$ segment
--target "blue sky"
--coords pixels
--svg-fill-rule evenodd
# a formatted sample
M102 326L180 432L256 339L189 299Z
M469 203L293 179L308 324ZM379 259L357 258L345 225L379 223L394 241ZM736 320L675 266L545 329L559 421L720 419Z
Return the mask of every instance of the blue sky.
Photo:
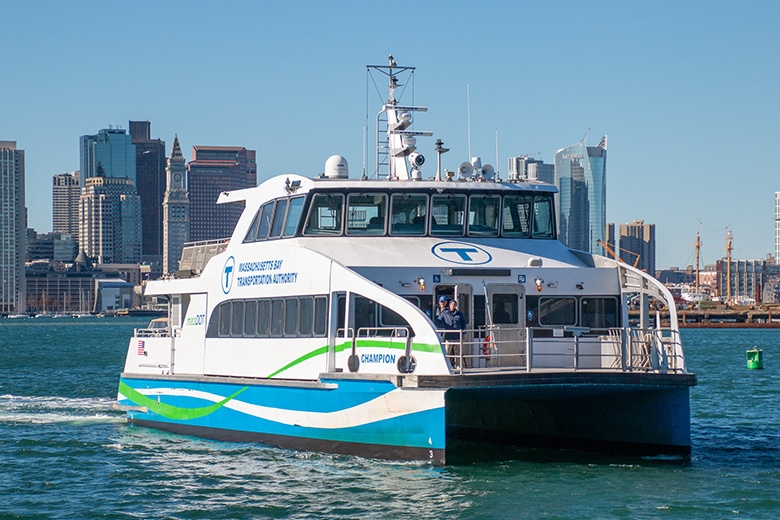
M434 165L433 142L439 137L450 150L442 164L451 170L468 157L467 84L470 92L472 154L494 164L498 130L499 170L505 177L508 156L535 154L549 164L557 150L580 141L590 127L590 145L608 133L607 220L619 224L639 219L656 224L658 268L693 264L696 230L701 230L703 264L725 256L725 227L733 229L735 258L760 259L774 250L774 191L780 191L780 180L774 154L780 135L779 55L780 51L780 1L409 2L185 2L1 1L0 140L15 140L26 153L28 224L40 231L51 231L51 175L79 169L78 138L112 125L127 128L128 120L150 120L153 137L165 140L168 152L176 133L189 160L192 145L231 145L257 149L259 180L283 173L318 174L332 153L347 157L353 177L362 170L365 112L373 120L382 100L367 80L365 64L384 64L391 52L399 65L416 67L413 102L430 108L416 118L416 129L434 131L434 137L417 143Z

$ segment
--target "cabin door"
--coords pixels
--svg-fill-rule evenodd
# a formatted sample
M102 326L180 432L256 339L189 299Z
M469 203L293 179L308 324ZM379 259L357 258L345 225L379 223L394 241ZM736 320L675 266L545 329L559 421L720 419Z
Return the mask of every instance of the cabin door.
M486 323L490 331L492 340L489 344L493 354L499 354L490 358L495 358L491 364L493 366L521 366L525 364L526 343L525 338L525 309L524 286L520 284L488 284L485 289L488 304L486 308Z

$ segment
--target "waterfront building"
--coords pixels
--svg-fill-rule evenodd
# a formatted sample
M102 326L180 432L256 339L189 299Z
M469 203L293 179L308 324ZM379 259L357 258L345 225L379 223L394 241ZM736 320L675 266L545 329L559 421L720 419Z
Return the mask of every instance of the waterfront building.
M0 141L0 306L0 314L8 314L24 312L26 307L25 261L26 253L26 219L25 196L25 151L18 149L16 141Z
M52 232L50 233L37 233L33 228L27 228L27 252L26 261L51 260L58 262L72 263L78 254L78 243L72 235L65 233Z
M190 204L190 241L201 241L230 237L243 209L244 204L230 204L216 205L219 193L257 186L256 152L242 147L193 146L192 160L188 165L187 186Z
M569 248L600 254L605 253L600 241L605 241L606 221L606 175L607 139L605 135L596 147L587 146L583 141L558 151L554 159L555 183L559 189L558 200L558 238Z
M136 148L130 136L122 129L108 128L110 129L101 129L96 135L84 135L80 137L80 153L81 179L86 179L98 176L98 167L102 168L103 176L110 177L124 177L132 179L134 185L136 185Z
M717 281L717 287L718 295L726 299L730 293L732 301L738 303L748 301L760 303L765 293L764 287L780 279L780 267L772 259L764 260L731 260L730 269L726 258L716 261Z
M508 175L508 180L536 180L550 184L555 184L554 164L546 164L541 160L537 160L525 155L522 156L509 158Z
M628 224L621 224L619 227L619 256L622 260L630 265L636 265L636 267L654 276L656 265L656 249L655 228L655 224L645 224L643 220L635 220Z
M162 206L166 185L166 167L165 142L160 139L152 139L150 128L152 124L148 121L129 121L129 131L132 143L135 147L136 167L136 189L141 201L142 221L142 256L144 261L157 262L162 261L163 249L163 223Z
M101 168L96 177L86 178L80 199L79 225L79 245L87 256L101 263L139 263L141 259L141 203L134 186L132 179L101 176Z
M166 176L167 187L163 201L163 275L174 273L178 268L184 243L190 241L190 203L186 185L186 176L187 168L177 136L174 139L170 158L167 159Z
M79 210L79 201L81 192L80 177L80 171L64 172L53 176L52 193L52 211L53 225L52 229L54 233L62 233L77 237L79 232L78 228L79 224L78 214ZM75 256L69 259L72 261Z

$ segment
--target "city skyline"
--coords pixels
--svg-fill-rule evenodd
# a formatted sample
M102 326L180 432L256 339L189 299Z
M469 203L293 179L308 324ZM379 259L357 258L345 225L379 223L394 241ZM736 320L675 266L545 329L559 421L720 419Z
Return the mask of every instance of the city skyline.
M78 170L78 137L112 125L124 128L128 121L152 121L155 137L170 144L177 133L184 151L196 145L240 145L257 151L258 181L283 173L318 174L329 156L338 153L349 159L353 177L361 174L364 124L371 121L381 98L366 81L364 65L383 63L390 52L401 65L417 67L413 103L430 107L421 124L435 136L418 141L420 151L433 160L433 142L439 137L451 151L443 157L443 168L455 169L470 153L493 165L506 178L507 158L527 154L551 164L556 150L579 140L591 127L589 146L595 146L601 135L610 134L606 221L620 224L639 219L656 224L658 268L693 264L696 230L702 234L702 263L711 264L725 255L725 227L733 229L735 257L757 260L774 251L771 199L780 186L773 169L764 167L766 153L780 137L780 102L772 92L779 73L765 63L766 53L780 46L775 24L780 6L768 1L741 5L718 2L632 4L604 1L591 6L568 2L535 5L487 3L475 14L469 3L423 4L410 11L410 23L391 32L383 30L384 7L346 2L300 6L236 2L221 10L203 2L162 4L154 18L136 6L99 4L15 3L4 6L4 14L15 21L0 34L0 42L13 49L7 66L15 73L0 89L8 102L0 125L0 140L16 141L26 153L28 225L43 232L52 228L50 185L53 174ZM141 29L147 36L140 41L133 36ZM429 160L422 174L433 175ZM745 33L750 38L726 38Z

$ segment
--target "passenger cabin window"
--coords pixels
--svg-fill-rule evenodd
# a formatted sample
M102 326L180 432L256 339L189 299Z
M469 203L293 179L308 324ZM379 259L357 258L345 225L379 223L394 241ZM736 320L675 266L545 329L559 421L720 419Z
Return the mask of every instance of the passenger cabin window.
M304 197L295 197L290 200L288 212L283 235L285 237L290 237L295 235L297 229L304 203L305 199Z
M469 213L468 236L498 236L499 230L501 199L499 195L472 195L469 200Z
M385 222L387 206L387 195L379 193L370 193L366 194L350 194L347 199L347 235L383 235L385 230Z
M344 196L341 194L322 193L314 195L310 206L304 231L304 235L340 235L342 230L342 213L344 202Z
M575 298L539 298L539 314L538 321L541 326L557 326L576 325L577 321L576 304Z
M322 295L314 296L290 297L282 299L261 299L231 300L220 303L212 313L207 332L207 337L237 338L242 337L323 337L327 335L328 313L328 298Z
M449 194L447 195L433 195L431 198L431 235L436 236L464 236L464 231L466 204L466 195Z
M581 326L593 329L602 329L619 327L618 304L617 297L583 297L580 302Z
M280 199L276 201L276 207L274 213L274 217L271 231L270 236L272 238L280 237L281 235L284 222L286 215L287 203L287 199Z
M391 235L414 236L420 236L425 235L427 215L428 197L422 194L393 194L391 197L391 226L390 231Z

